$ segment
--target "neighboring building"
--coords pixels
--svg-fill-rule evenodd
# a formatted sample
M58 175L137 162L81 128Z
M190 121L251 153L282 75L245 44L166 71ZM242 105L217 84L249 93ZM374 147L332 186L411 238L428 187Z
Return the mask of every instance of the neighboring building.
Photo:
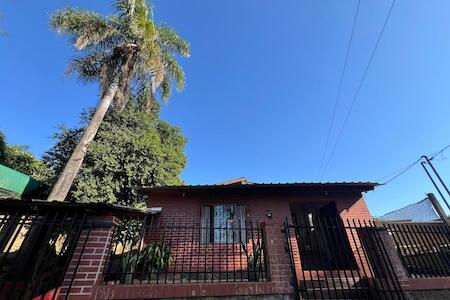
M0 199L13 198L21 199L22 198L28 198L28 197L40 195L47 187L44 183L36 180L28 175L22 173L10 168L0 164Z
M414 203L393 211L387 213L377 218L377 220L384 222L409 222L414 223L441 222L447 218L444 211L437 200L433 194L428 194L426 198L418 202Z

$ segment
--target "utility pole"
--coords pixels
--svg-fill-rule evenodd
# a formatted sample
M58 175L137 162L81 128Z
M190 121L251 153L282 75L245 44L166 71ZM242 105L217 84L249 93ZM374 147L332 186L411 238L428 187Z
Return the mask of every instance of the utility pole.
M446 214L445 212L436 198L433 193L428 193L427 196L428 199L431 203L435 209L437 213L443 222L446 223L450 225L450 219L448 219Z
M450 195L450 192L446 185L439 174L436 170L431 162L431 160L426 156L422 156L424 159L425 157L425 159L432 169L441 183L442 185L445 189L448 195Z
M427 156L423 155L422 157L423 159L424 157L425 161L421 162L421 164L426 173L437 190L447 207L450 211L450 206L445 197L441 191L439 187L433 178L428 170L425 165L426 164L430 165L431 168L438 179L447 192L448 195L450 195L450 192L439 174L432 164L430 159Z

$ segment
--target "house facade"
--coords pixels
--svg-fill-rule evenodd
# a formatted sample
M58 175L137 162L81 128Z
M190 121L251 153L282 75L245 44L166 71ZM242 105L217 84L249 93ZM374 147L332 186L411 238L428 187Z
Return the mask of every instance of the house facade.
M450 294L450 227L445 222L423 223L382 223L373 219L364 200L364 193L372 191L378 184L361 182L255 184L242 178L215 185L176 186L139 189L147 196L147 209L138 209L114 205L7 200L0 207L0 299L424 299L446 299Z
M158 217L160 222L174 224L180 221L194 224L204 222L207 210L214 210L214 215L223 218L232 217L223 212L232 207L242 215L240 222L264 222L267 226L280 225L287 219L292 222L294 217L304 219L306 215L313 217L322 217L352 219L372 219L362 193L375 189L377 183L287 183L271 184L249 183L243 178L223 184L208 185L144 188L140 191L149 196L148 207L161 208L161 212Z
M421 264L422 273L414 271L419 267L406 264L403 258L411 255L411 250L400 258L398 250L404 246L391 238L393 230L374 223L363 194L373 190L378 184L367 182L310 183L250 183L244 177L214 185L176 186L143 188L139 191L149 196L147 204L150 210L155 213L147 223L148 229L143 238L146 244L164 243L170 247L170 259L165 266L150 271L150 275L119 284L116 280L96 288L95 298L112 298L121 293L127 293L128 297L192 299L214 298L233 299L401 299L421 297L420 291L425 287L436 291L447 293L450 266L440 265L425 265L430 268L440 269L440 275L427 273ZM434 249L447 244L447 239L440 235L430 247ZM426 283L422 280L422 276L427 277Z
M371 220L371 216L364 199L363 193L374 189L375 183L306 183L262 184L248 183L244 178L216 185L163 187L140 190L148 195L148 207L159 212L153 221L153 231L160 235L162 229L165 236L172 241L172 251L176 252L174 261L175 269L169 269L169 282L181 284L183 280L190 287L184 286L174 293L178 297L191 297L198 294L200 288L202 296L240 296L289 298L293 296L291 256L284 246L286 242L285 224L306 224L313 227L316 220L327 219L330 223L348 219ZM353 251L344 230L326 241L324 236L320 249L315 245L312 237L303 239L303 243L307 245L302 254L310 259L308 269L319 270L322 256L331 249L336 249L340 253ZM335 260L336 270L348 257L334 257L330 254L328 260ZM299 253L293 253L298 274L302 274ZM315 272L308 272L308 276L322 275ZM292 240L296 241L295 232L291 232ZM163 298L166 294L155 296Z

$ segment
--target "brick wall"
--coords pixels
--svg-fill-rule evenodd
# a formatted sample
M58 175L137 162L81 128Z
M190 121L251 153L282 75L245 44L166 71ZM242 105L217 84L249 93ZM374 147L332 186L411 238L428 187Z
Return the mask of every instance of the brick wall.
M87 220L88 227L83 229L71 260L68 267L63 283L61 287L58 299L65 299L69 290L71 290L67 299L78 300L90 299L93 288L96 284L100 284L103 279L102 275L106 260L108 256L111 239L113 235L113 225L117 223L117 219L111 216L103 216L99 217L93 217Z
M193 196L180 193L150 198L149 207L162 207L162 212L157 221L158 225L177 224L200 224L200 217L201 205L226 204L242 204L246 206L247 212L247 221L254 223L264 223L265 233L266 251L270 281L266 283L241 283L237 284L250 287L254 284L267 287L262 289L256 289L263 293L278 294L290 294L294 292L292 285L293 277L289 254L285 249L286 237L282 232L284 221L292 223L290 205L294 203L331 202L335 200L338 211L341 215L348 218L371 218L364 200L359 193L332 194L324 193L311 193L300 196L287 196L267 195L236 197L218 197L214 195L203 196ZM291 243L293 247L294 258L297 274L301 274L300 259L295 234L291 233ZM188 245L180 245L198 252L200 247L211 247L211 245L193 245L188 243ZM184 293L178 292L177 297L191 295L193 290L187 286L183 286ZM229 294L225 289L221 291L221 295L238 295L233 288ZM212 287L207 287L203 294L208 295L209 291L214 294ZM237 289L244 295L254 293L243 289ZM120 294L123 287L112 287ZM272 215L271 219L266 215L269 210ZM155 289L165 290L160 287L154 286ZM155 297L164 297L157 293ZM100 293L106 293L105 288ZM226 283L219 283L223 287ZM199 240L197 235L194 240ZM218 265L216 260L213 265ZM167 292L163 292L167 297Z
M341 198L336 202L336 206L340 214L340 215L343 220L372 220L372 217L363 196L359 195L360 196L356 196L345 198Z
M249 239L243 242L228 240L228 243L202 243L200 238L201 230L197 221L193 225L177 223L169 226L166 222L164 225L154 226L146 237L146 243L151 242L158 242L162 236L170 246L173 260L167 271L169 273L182 273L191 270L202 275L206 273L219 272L225 273L227 272L234 273L238 272L238 274L230 274L230 277L238 277L247 270L247 261L243 246L250 254L253 247L253 242L262 244L262 226L249 228L246 232ZM265 261L264 252L261 261Z
M222 204L227 203L244 204L247 208L247 220L264 224L266 259L268 263L268 282L206 283L120 285L105 285L102 275L109 249L110 242L113 232L112 224L118 222L112 217L104 217L100 220L90 220L102 225L84 229L62 285L58 299L64 299L70 285L71 289L68 299L151 299L177 297L268 295L291 295L295 292L291 284L293 277L289 254L286 250L286 236L282 231L285 220L292 224L290 206L294 203L326 202L334 201L340 215L345 222L353 219L364 220L372 220L363 197L359 194L339 193L334 194L318 193L299 196L285 196L267 195L239 197L189 196L181 194L166 197L151 198L150 206L164 208L155 225L200 224L200 205ZM416 279L406 278L402 275L401 262L395 258L395 250L389 241L385 242L402 286L406 290L414 290L440 288L449 288L449 278L426 278ZM185 254L176 253L175 259L183 259L182 255L188 255L193 251L199 253L211 253L212 247L222 247L221 251L233 249L233 245L199 244L199 234L191 236L191 242L176 244L173 249L183 249ZM301 277L301 263L295 233L291 232L290 236L296 272ZM211 256L206 261L207 265L216 265L215 271L234 263L228 259L217 261L217 257ZM352 231L347 231L350 245L355 253L362 253L362 246L357 238L352 238ZM188 267L204 267L200 261L193 260ZM360 269L367 268L367 262L363 257L362 262L357 260ZM186 237L185 233L178 231L177 235ZM321 272L317 272L315 277L322 277ZM272 217L266 215L270 210ZM183 269L188 265L181 265ZM242 267L246 267L245 262Z
M185 297L204 295L213 296L219 295L223 296L269 294L294 294L292 283L293 279L289 253L285 250L286 238L282 231L285 220L292 224L290 205L294 203L328 202L335 201L337 209L343 218L371 218L366 205L360 194L340 194L312 193L299 196L288 196L267 195L236 197L217 197L213 195L203 196L187 196L180 193L164 197L151 198L150 206L164 208L153 226L159 226L183 224L199 226L201 205L224 204L244 204L247 209L247 221L264 225L266 258L268 265L268 282L217 283L171 284L125 285L103 285L102 274L108 252L113 231L112 227L100 228L93 228L89 234L88 229L84 230L72 260L60 291L60 299L64 298L69 286L72 285L69 299L99 299ZM175 253L175 259L187 261L181 256L196 253L212 253L212 246L218 251L218 245L210 244L203 245L199 243L199 234L188 236L179 230L177 234L191 241L172 245ZM206 260L206 264L214 265L216 271L220 268L225 268L234 262L227 258L217 261L217 256L212 256ZM297 274L301 274L300 259L295 234L291 233L291 243L293 247L295 266L297 270ZM176 268L198 268L204 267L200 261L190 260L189 265L177 265ZM231 245L221 245L221 251L230 250ZM242 268L246 268L245 259L240 262ZM112 225L114 221L111 216L107 221ZM271 219L266 215L269 210L272 215ZM240 259L237 255L233 260ZM183 249L182 253L176 249ZM147 240L152 238L147 235Z

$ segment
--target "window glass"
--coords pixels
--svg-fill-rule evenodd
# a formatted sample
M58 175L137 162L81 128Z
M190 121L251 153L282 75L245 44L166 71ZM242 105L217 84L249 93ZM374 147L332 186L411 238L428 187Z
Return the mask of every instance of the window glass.
M214 205L202 206L201 213L201 242L204 243L210 242L219 243L234 243L242 241L245 239L245 207L241 205L231 204L225 205Z

